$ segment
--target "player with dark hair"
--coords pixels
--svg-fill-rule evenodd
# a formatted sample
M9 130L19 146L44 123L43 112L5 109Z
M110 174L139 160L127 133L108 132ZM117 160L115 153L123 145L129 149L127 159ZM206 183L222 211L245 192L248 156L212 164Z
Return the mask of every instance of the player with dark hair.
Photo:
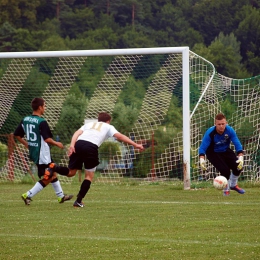
M243 148L240 141L237 136L235 130L230 126L227 123L225 115L220 113L215 116L215 126L211 127L206 131L199 149L200 165L203 170L207 170L205 159L205 155L215 168L219 171L222 176L226 177L229 181L227 187L223 190L223 195L226 196L230 195L230 189L236 191L241 194L245 194L245 191L239 187L237 183L240 174L243 168ZM237 155L235 153L230 147L231 142L234 144Z
M85 178L81 185L77 198L73 205L75 207L83 207L82 199L86 196L94 177L94 175L96 168L99 163L98 148L106 139L110 137L114 137L118 140L132 145L137 149L141 151L144 149L142 145L136 143L126 136L117 131L114 126L110 125L111 117L108 113L103 112L98 114L98 122L90 122L85 124L79 129L73 135L68 153L70 157L69 164L69 169L67 173L62 173L62 175L66 175L67 177L71 177L76 174L77 170L81 170L84 164L85 172ZM58 166L55 166L49 169L50 175L53 171L57 171Z
M38 171L38 176L40 179L34 186L34 187L25 193L21 196L26 205L30 205L33 196L34 196L44 188L50 183L51 183L53 187L58 198L58 203L63 203L63 202L71 199L74 195L64 195L62 188L55 172L51 177L45 175L45 171L53 162L51 157L49 145L53 145L58 147L63 150L63 143L54 141L52 138L53 137L51 131L47 122L42 116L46 108L44 99L40 98L34 98L31 103L33 111L32 115L24 117L16 129L14 135L19 142L29 149L29 158L37 165ZM27 136L25 141L24 136Z

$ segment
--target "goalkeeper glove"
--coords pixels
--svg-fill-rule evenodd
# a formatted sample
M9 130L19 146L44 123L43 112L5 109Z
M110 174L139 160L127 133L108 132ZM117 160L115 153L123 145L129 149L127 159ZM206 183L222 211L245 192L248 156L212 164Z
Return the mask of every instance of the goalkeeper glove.
M238 170L242 170L243 166L243 156L239 156L237 161L235 162L238 163L237 168Z
M207 170L206 163L205 159L201 157L200 160L200 165L202 169L202 170L206 171Z

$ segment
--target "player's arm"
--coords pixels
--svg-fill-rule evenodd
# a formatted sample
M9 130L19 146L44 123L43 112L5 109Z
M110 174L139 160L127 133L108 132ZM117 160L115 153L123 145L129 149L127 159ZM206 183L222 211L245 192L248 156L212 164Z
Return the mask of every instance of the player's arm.
M78 129L73 135L71 141L68 153L68 157L69 156L73 153L75 153L75 144L78 138L83 132L83 131L82 129Z
M52 139L52 138L48 138L43 140L50 145L56 146L60 148L61 149L65 148L64 147L62 143L60 142L58 142Z
M244 153L243 152L243 148L241 143L234 129L232 128L231 127L231 132L232 132L231 136L231 140L235 147L237 153L238 159L236 162L238 164L237 167L238 170L242 170L243 168L244 161L243 158Z
M28 144L26 140L19 136L16 136L14 135L17 140L21 143L28 149Z
M55 141L52 137L53 137L51 131L47 122L48 121L44 121L40 123L40 133L45 142L49 144L50 145L56 146L61 149L65 148L64 147L62 143L60 142Z
M205 135L203 137L201 144L199 148L199 157L201 169L205 171L207 170L206 164L205 157L206 152L212 140L210 136L210 133L213 131L206 131Z
M235 147L235 149L237 153L238 156L243 156L243 148L241 143L234 129L232 127L231 129L231 138L230 138Z
M141 151L145 150L144 149L143 145L142 144L138 144L136 143L126 136L118 132L113 135L116 139L125 143L127 143L134 146L136 148L140 150Z
M199 148L199 157L201 157L205 159L205 155L208 148L211 142L211 138L209 134L206 132L202 140L201 144Z
M23 138L25 134L22 124L22 120L16 129L14 133L14 137L28 149L28 145L27 141Z

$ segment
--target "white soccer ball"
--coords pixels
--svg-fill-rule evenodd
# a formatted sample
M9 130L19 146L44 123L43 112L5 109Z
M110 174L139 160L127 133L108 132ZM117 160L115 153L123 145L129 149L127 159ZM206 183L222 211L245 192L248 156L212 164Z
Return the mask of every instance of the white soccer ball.
M218 176L214 179L213 184L213 186L217 189L222 190L227 186L228 182L228 180L223 176Z

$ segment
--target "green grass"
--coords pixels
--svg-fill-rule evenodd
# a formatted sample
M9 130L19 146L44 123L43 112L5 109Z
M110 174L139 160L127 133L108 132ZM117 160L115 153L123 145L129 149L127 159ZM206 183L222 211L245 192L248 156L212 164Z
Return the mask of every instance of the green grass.
M32 188L32 184L0 184L0 259L64 259L129 259L133 260L156 259L204 259L220 260L227 259L260 259L260 206L259 187L247 187L245 195L241 195L232 190L230 197L223 197L221 192L210 187L185 191L180 186L170 183L139 184L141 183L117 185L93 183L89 192L84 200L85 208L72 208L73 200L59 205L51 185L34 197L30 206L25 206L19 195ZM63 185L64 192L77 195L80 184L75 180L71 185ZM242 183L241 187L250 186Z

